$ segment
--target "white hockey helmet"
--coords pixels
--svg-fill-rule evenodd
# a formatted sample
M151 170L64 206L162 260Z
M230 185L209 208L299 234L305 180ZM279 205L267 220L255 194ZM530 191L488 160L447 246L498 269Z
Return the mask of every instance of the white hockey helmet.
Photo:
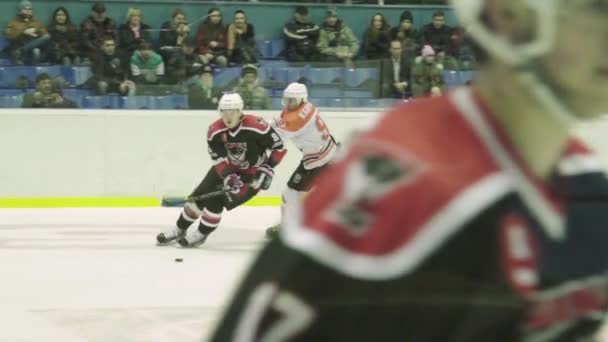
M558 11L561 0L525 0L525 3L536 16L534 31L537 35L528 42L521 44L514 44L503 37L492 32L482 19L486 4L486 0L451 0L457 17L462 25L466 27L469 35L485 50L493 57L513 66L519 66L527 63L550 52L554 45L558 26Z
M283 92L282 105L288 109L294 109L303 103L307 101L307 97L308 95L306 85L297 82L293 82L288 85Z
M558 28L559 7L563 0L522 0L535 16L533 32L534 36L527 42L518 44L496 33L483 20L487 0L450 0L459 21L466 29L470 37L477 42L480 47L494 59L500 61L513 68L518 77L527 88L529 92L539 100L557 120L567 125L571 125L575 120L576 116L565 105L539 69L537 63L540 58L548 54L555 48Z
M230 129L234 128L240 123L243 113L244 104L241 96L237 93L225 93L221 98L219 102L218 108L220 115L226 126Z

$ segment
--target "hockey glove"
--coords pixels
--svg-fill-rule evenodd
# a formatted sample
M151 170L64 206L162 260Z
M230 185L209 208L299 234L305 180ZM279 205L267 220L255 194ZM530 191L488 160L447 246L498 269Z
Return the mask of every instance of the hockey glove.
M224 178L224 187L234 194L238 194L243 186L244 186L244 184L239 175L235 174L230 174Z
M274 170L270 166L266 164L262 164L257 168L256 177L252 183L252 188L256 189L266 190L270 187L274 174Z

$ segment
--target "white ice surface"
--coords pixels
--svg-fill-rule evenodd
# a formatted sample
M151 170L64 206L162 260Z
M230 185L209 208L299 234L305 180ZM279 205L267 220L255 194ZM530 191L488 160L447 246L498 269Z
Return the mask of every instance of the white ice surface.
M255 253L264 244L264 228L278 222L280 209L244 207L224 214L220 228L212 234L204 245L196 249L183 249L172 246L158 247L154 245L156 234L164 227L174 224L180 209L170 208L112 209L0 209L0 342L92 341L133 342L154 341L173 342L204 341ZM182 263L175 262L175 258L184 258Z

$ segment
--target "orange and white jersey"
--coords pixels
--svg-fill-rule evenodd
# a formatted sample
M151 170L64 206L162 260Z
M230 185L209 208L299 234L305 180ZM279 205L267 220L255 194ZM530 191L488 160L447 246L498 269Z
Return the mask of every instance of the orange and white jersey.
M305 169L313 169L325 165L331 160L337 149L336 143L330 133L328 128L319 114L318 108L309 102L305 102L297 108L291 111L284 109L279 120L277 120L275 129L283 139L290 139L303 154L303 158L302 162Z

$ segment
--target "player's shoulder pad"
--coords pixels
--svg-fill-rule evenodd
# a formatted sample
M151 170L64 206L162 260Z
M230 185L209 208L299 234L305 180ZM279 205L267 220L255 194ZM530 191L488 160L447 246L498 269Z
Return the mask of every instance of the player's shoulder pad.
M558 173L563 176L574 176L595 173L605 173L604 168L600 157L588 146L577 138L572 137L568 141L558 161L557 168Z
M224 120L218 119L209 126L207 136L208 141L211 141L218 133L223 132L228 130L228 129L223 121Z
M266 120L259 116L250 114L245 114L241 123L241 129L252 130L264 134L268 132L270 128L270 126Z

